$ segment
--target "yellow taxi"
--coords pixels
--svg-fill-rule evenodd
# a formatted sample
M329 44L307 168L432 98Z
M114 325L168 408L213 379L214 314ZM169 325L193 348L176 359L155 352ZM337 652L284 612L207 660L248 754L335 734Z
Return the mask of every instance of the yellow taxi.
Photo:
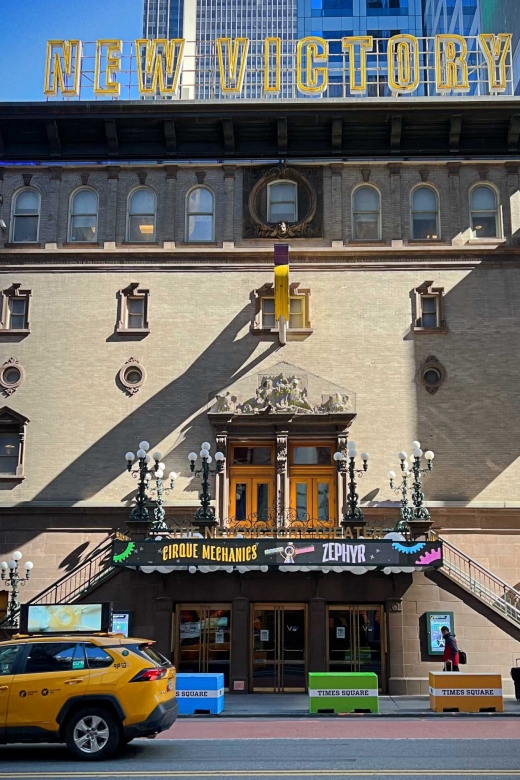
M46 635L16 636L9 641L0 643L0 743L37 742L65 742L71 753L80 760L103 760L136 737L152 737L170 727L177 718L177 704L175 686L175 668L153 648L153 642L112 634L66 636Z

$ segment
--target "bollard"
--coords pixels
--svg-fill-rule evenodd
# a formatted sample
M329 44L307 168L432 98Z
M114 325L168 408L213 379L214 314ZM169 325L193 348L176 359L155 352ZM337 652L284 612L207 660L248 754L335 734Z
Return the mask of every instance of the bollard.
M376 674L371 672L363 673L309 673L309 713L361 713L365 712L378 713L378 678Z
M504 712L504 707L501 675L492 673L463 673L429 672L430 709L435 712Z
M208 714L218 714L224 710L224 674L200 674L178 673L176 677L176 693L179 715Z

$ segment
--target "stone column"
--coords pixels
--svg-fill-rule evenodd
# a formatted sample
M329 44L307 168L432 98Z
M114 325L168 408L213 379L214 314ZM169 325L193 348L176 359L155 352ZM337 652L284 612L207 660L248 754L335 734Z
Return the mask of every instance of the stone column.
M155 603L155 637L157 650L168 659L172 659L172 624L173 602L171 598L165 597L158 597Z
M174 248L176 239L175 226L177 207L177 176L178 166L165 166L166 178L166 196L164 226L164 248Z
M248 693L250 684L249 674L250 666L250 603L248 598L237 597L232 600L231 658L230 681L230 693Z
M308 661L308 672L323 672L327 671L328 660L327 657L327 632L326 603L325 599L317 598L311 598L309 602L308 650L309 654Z
M401 242L403 237L402 232L401 194L401 166L398 164L391 163L388 165L390 177L391 205L393 210L392 233L392 241L397 241Z
M343 219L342 196L342 179L343 165L340 163L330 164L331 176L331 233L330 237L333 243L337 241L343 242Z
M386 659L387 669L388 689L387 693L391 695L406 695L408 692L406 688L406 682L404 678L404 627L403 622L402 599L399 598L395 599L387 599L386 604L386 610L388 637L387 647L388 651Z
M506 163L507 179L509 198L509 202L511 226L511 241L513 245L520 245L520 201L519 178L519 167L517 163Z
M450 226L451 241L453 245L459 245L463 244L463 239L462 235L464 230L462 223L460 192L460 163L448 163L449 185Z
M286 516L286 511L290 505L288 466L288 431L282 431L277 434L276 443L276 491L275 504L278 523L282 525Z
M229 516L229 488L227 454L227 431L222 431L217 434L216 439L216 452L222 452L226 458L223 462L223 468L221 472L216 474L215 483L215 501L216 511L220 527L224 527Z
M49 206L50 210L55 216L54 229L49 232L49 243L56 246L59 239L60 204L60 192L62 177L62 167L50 168L51 193L51 197ZM64 240L68 242L68 225L65 226ZM52 247L46 245L48 249Z
M227 244L234 244L234 216L235 180L236 166L224 166L224 228L223 241Z
M115 248L117 239L118 203L118 178L120 170L118 166L109 166L108 170L107 185L105 233L105 248Z

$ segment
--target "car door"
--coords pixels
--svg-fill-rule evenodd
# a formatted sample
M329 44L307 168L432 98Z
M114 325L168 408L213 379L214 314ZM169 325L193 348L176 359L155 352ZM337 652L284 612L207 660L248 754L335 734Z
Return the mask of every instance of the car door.
M22 730L35 728L56 731L58 727L56 719L62 707L70 698L85 695L88 682L88 672L86 668L84 651L81 643L74 641L55 641L30 643L20 673L16 675L11 687L8 709L8 726L13 729Z
M20 658L23 645L15 644L3 646L0 650L0 736L3 735L7 723L8 703L17 663Z

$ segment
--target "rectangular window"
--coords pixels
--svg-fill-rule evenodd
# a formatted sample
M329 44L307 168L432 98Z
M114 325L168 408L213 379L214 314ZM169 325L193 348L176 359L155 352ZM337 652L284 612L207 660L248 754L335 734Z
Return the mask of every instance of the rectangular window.
M27 319L26 315L27 311L27 299L24 297L9 297L9 319L8 328L14 330L22 330L27 328Z
M4 433L0 432L0 474L7 475L16 475L16 473L19 461L19 443L20 441L18 433Z
M145 319L145 297L134 298L128 297L127 300L127 327L130 329L141 329L145 327L144 323Z
M257 465L268 466L272 465L272 448L264 446L234 446L233 451L233 465Z
M3 647L0 651L0 675L6 675L11 674L18 653L22 646L20 645L10 645Z
M295 446L292 450L292 465L317 465L330 466L332 463L332 451L331 447L325 446Z
M420 296L421 304L421 324L423 328L434 328L438 327L438 296Z
M304 296L290 297L290 309L289 328L296 329L302 329L306 326L304 325L305 315L305 307ZM276 329L277 327L275 316L275 309L274 298L262 298L262 328L267 329Z

